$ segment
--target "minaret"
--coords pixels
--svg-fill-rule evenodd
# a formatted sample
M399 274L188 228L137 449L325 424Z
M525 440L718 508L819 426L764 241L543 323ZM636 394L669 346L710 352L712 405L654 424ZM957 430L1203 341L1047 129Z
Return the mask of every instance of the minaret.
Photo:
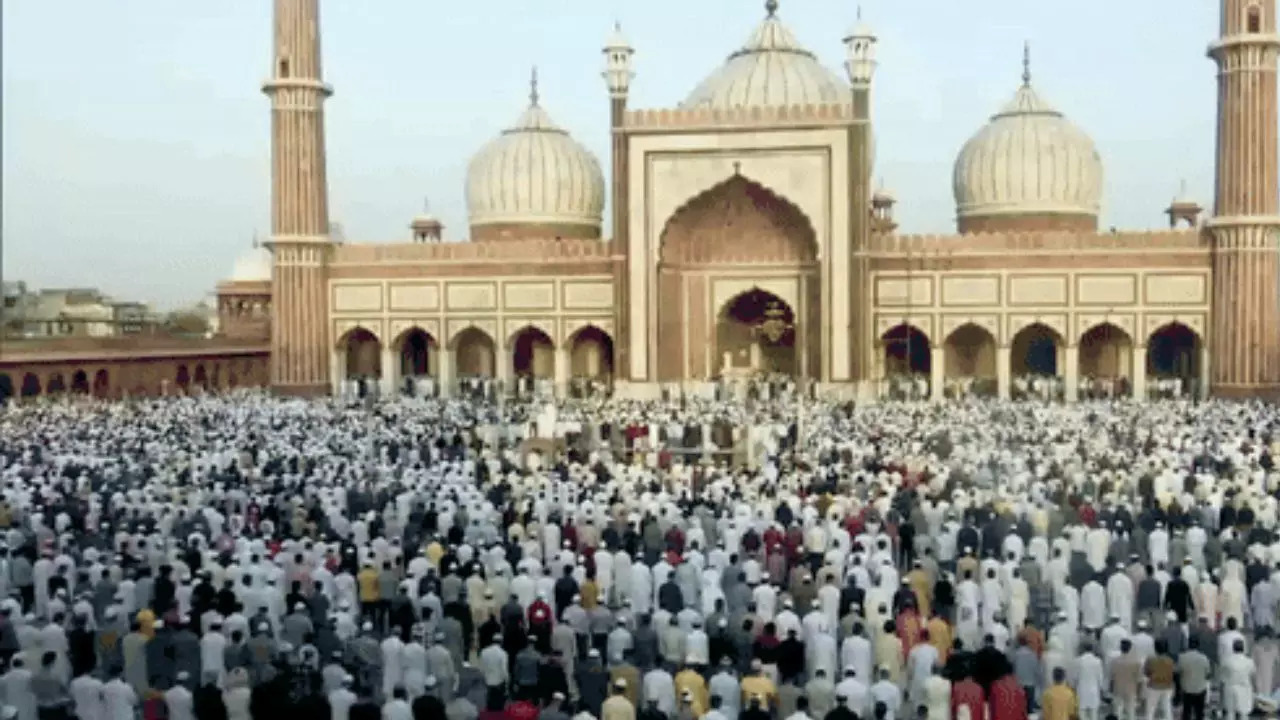
M329 392L329 358L327 264L331 250L324 134L323 103L333 90L322 82L318 0L274 0L274 58L272 76L262 87L272 104L272 230L269 246L273 253L272 293L271 386L279 393L315 396Z
M850 206L850 243L851 265L849 278L850 334L852 344L850 376L865 394L871 392L875 342L870 313L873 303L871 295L869 258L872 217L872 193L871 180L874 149L870 111L872 82L876 65L875 54L876 36L863 22L859 7L856 25L842 38L846 48L845 69L851 84L852 121L848 130Z
M628 138L625 128L625 117L631 81L634 77L632 62L635 52L623 34L620 24L616 24L602 51L606 63L602 74L608 90L610 105L611 151L610 203L611 207L612 240L615 254L627 258L614 278L615 335L613 345L615 354L613 367L617 380L633 380L630 365L630 335L629 268L631 253L628 247L629 236L628 187Z
M1215 203L1213 217L1206 223L1213 241L1213 289L1210 346L1211 393L1220 396L1243 397L1280 395L1280 175L1278 171L1277 61L1280 54L1280 37L1276 33L1276 0L1221 0L1221 37L1209 47L1209 56L1219 65Z

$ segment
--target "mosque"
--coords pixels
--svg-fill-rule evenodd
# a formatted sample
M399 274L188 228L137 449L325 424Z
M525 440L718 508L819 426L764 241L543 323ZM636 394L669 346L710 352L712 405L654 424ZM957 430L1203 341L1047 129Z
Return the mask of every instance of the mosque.
M575 378L598 378L626 397L657 397L666 387L698 388L713 380L769 373L787 374L829 397L871 399L883 393L887 378L914 376L935 400L959 387L1007 398L1025 377L1057 378L1063 400L1074 400L1084 379L1110 379L1145 398L1154 382L1178 379L1193 393L1235 397L1280 395L1280 184L1278 160L1276 0L1221 0L1221 28L1207 51L1219 70L1216 197L1205 219L1197 202L1178 196L1167 209L1168 226L1137 233L1098 229L1104 163L1087 133L1036 91L1030 72L960 150L953 169L956 235L899 235L891 195L874 187L872 105L877 37L861 20L846 34L843 74L825 66L791 33L772 0L748 37L675 108L635 109L627 103L633 79L645 72L619 27L604 42L602 70L612 141L607 165L557 125L533 83L527 105L506 130L475 153L467 171L468 239L446 242L440 221L426 214L410 219L411 238L395 243L336 242L329 227L323 108L332 91L321 72L318 0L276 0L273 75L263 86L272 106L272 233L267 247L244 259L219 290L226 332L270 332L270 385L287 394L331 393L348 377L378 378L388 392L410 377L433 377L446 392L461 378L540 379L561 388ZM609 208L611 238L601 231Z

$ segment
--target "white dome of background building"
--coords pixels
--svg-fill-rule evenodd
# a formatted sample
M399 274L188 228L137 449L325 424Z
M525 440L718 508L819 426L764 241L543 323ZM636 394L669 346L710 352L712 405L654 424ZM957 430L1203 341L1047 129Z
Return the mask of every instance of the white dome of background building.
M768 14L741 49L731 54L726 61L692 91L679 107L686 109L706 108L725 109L748 107L772 107L810 104L847 103L851 101L849 85L835 72L822 65L815 55L799 45L795 37L776 16L777 3L771 0L766 5Z
M539 103L536 69L533 76L529 106L517 123L481 149L471 160L467 173L466 194L472 239L478 241L537 237L599 238L605 198L605 184L600 164L594 155L554 123Z
M272 277L272 257L270 252L255 241L253 247L236 259L230 279L233 282L257 282L270 281Z
M1023 82L1012 100L964 145L954 165L953 184L959 230L965 232L1020 230L1096 230L1101 200L1103 175L1101 159L1091 138L1038 96L1030 84L1029 58L1025 56Z

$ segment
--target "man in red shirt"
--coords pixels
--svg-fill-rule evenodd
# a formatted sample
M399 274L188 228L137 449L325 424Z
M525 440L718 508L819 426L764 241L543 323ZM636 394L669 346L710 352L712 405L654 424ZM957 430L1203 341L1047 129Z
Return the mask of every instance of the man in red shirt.
M506 709L506 720L537 720L540 713L538 706L529 700L519 700L509 704Z
M548 652L550 647L550 639L554 622L554 614L550 605L546 602L545 593L539 593L538 597L530 605L527 612L529 635L535 639L535 644L540 652Z
M992 683L990 701L990 720L1028 720L1028 712L1026 692L1013 674L1007 674Z
M968 674L962 681L952 683L952 717L959 718L959 708L966 706L969 710L969 716L971 720L982 720L985 716L984 710L985 706L985 696L981 686Z

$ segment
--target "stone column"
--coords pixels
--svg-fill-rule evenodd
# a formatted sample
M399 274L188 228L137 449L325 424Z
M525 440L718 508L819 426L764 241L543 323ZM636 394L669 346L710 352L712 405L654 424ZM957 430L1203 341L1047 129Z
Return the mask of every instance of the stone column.
M381 390L384 397L388 397L394 394L397 390L397 382L399 373L397 372L398 358L395 352L389 345L382 349L381 356L381 369L380 380Z
M1146 356L1147 350L1146 346L1138 346L1134 350L1131 362L1132 394L1136 400L1144 401L1148 400L1146 373Z
M998 399L1006 400L1010 398L1011 373L1011 348L1007 346L999 346L996 350L996 366Z
M555 392L557 397L567 397L567 393L570 370L570 362L569 349L565 347L558 347L554 349L554 378Z
M440 397L448 397L452 395L454 382L454 360L452 351L445 347L440 347L437 351L437 381Z
M508 347L495 354L496 372L496 378L499 383L500 389L500 394L507 395L513 392L514 360L513 348Z
M1212 353L1208 351L1208 346L1199 348L1200 372L1198 394L1201 399L1207 399L1210 395L1210 383L1212 376Z
M1078 370L1079 354L1077 345L1066 345L1063 354L1065 368L1064 377L1065 386L1064 391L1064 397L1067 402L1074 402L1078 401L1079 374Z
M343 383L345 379L345 352L340 350L332 350L330 356L330 366L331 394L336 397L341 396Z
M939 347L935 347L930 350L931 356L931 366L930 395L932 400L936 401L940 401L944 399L945 362L945 352L943 348Z

